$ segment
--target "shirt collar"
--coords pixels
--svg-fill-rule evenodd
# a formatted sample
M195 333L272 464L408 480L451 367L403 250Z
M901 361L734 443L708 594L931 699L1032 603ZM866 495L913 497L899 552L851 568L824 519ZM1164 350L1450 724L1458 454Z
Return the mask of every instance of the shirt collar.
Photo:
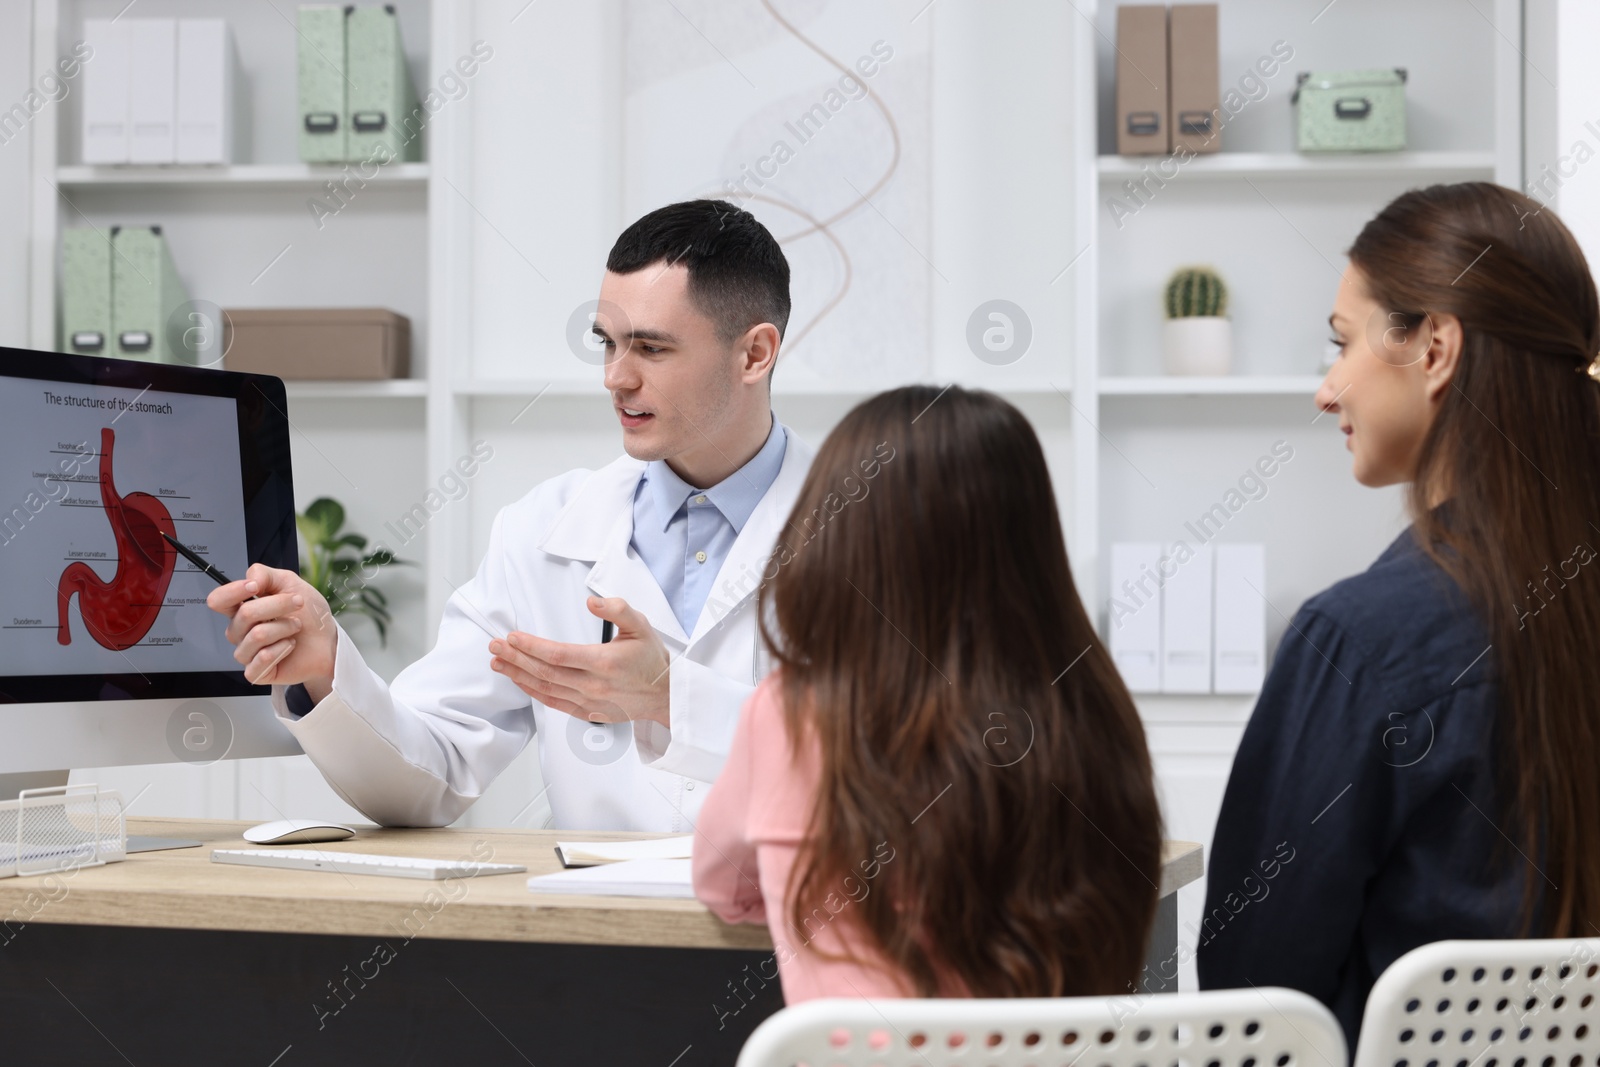
M715 486L701 490L684 481L662 459L648 463L643 477L656 505L664 531L691 495L703 492L738 533L777 477L786 451L786 432L774 415L768 437L760 450L744 465Z

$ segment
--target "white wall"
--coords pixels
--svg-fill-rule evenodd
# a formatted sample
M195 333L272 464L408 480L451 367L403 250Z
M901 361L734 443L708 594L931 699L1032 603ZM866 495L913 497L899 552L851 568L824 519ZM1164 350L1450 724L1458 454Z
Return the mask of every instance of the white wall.
M1555 82L1555 99L1553 160L1545 161L1558 178L1549 185L1557 190L1553 205L1581 245L1593 271L1600 262L1600 66L1594 62L1593 45L1600 37L1600 5L1584 0L1559 0L1557 7L1559 31L1555 39L1554 66L1528 76L1528 84L1548 94L1547 78ZM1547 171L1529 166L1527 176L1530 184L1546 177Z

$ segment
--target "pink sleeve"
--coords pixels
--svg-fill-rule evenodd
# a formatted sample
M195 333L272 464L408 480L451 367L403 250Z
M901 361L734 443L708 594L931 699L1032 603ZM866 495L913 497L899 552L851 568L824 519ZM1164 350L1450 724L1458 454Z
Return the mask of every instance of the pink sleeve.
M697 898L726 922L765 922L766 910L760 887L756 848L747 833L745 815L751 807L754 747L752 724L758 702L771 699L764 684L747 700L737 723L729 755L700 811L692 847L693 884Z

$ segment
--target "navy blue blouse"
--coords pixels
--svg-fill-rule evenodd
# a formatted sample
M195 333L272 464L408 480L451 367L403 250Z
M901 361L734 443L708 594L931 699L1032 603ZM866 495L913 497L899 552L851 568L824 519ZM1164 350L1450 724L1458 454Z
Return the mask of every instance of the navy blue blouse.
M1339 1017L1353 1055L1366 998L1378 974L1409 949L1440 939L1517 937L1526 865L1495 792L1497 687L1487 632L1457 585L1419 549L1408 528L1369 569L1306 601L1287 630L1236 755L1213 841L1197 960L1201 988L1287 986L1317 997Z

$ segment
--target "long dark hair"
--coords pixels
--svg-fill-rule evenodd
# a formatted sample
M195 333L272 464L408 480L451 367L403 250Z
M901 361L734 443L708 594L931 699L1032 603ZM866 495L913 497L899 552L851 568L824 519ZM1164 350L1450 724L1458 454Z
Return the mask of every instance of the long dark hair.
M1469 596L1487 624L1500 699L1501 803L1526 858L1522 932L1529 933L1539 913L1546 937L1595 936L1600 915L1600 655L1600 567L1585 568L1600 544L1600 388L1585 372L1600 349L1600 303L1584 254L1559 218L1525 195L1491 183L1473 182L1416 189L1399 197L1367 224L1347 254L1366 279L1370 296L1412 335L1429 324L1429 313L1457 315L1462 325L1462 349L1454 377L1421 448L1408 502L1419 541ZM1448 510L1430 507L1448 497Z
M925 996L954 992L940 975L955 974L976 997L1124 994L1138 978L1159 893L1161 829L1149 755L1137 711L1075 590L1045 459L1032 427L1015 407L987 392L912 386L872 397L848 413L819 450L769 567L762 635L779 663L788 734L797 746L814 737L820 750L821 781L789 886L796 931L869 860L890 855L868 895L839 915Z

